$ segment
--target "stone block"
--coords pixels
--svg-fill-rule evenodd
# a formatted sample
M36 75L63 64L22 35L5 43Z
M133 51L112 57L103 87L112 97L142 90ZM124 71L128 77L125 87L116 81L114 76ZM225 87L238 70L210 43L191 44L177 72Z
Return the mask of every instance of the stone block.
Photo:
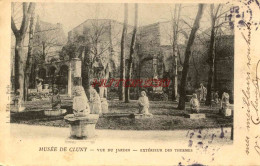
M66 109L60 109L54 110L50 109L48 110L44 110L44 115L47 116L60 116L66 113L67 112Z
M74 114L69 114L64 117L65 121L69 123L70 125L70 134L71 138L91 138L95 136L95 126L99 117L99 115L97 114L90 114L86 116L82 117L75 117Z
M49 84L43 84L43 89L45 90L49 88Z
M106 99L105 98L101 98L101 105L102 113L108 113L109 112L108 109L108 103Z
M24 112L25 111L25 107L19 106L15 106L14 109L11 109L11 112Z
M202 119L206 118L205 114L199 113L198 114L196 113L192 114L188 114L187 117L191 119Z
M226 108L225 110L224 108L224 115L227 116L231 116L232 114L232 110L230 108Z
M28 89L28 93L30 94L33 93L37 93L37 89Z
M48 89L42 89L42 91L40 92L45 93L49 93L50 90Z
M153 118L153 115L151 114L133 114L135 115L135 119L142 119Z

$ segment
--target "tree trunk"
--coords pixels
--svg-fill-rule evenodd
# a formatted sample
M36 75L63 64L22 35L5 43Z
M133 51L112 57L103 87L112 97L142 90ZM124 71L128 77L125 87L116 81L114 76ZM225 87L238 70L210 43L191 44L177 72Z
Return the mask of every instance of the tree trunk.
M179 5L178 12L178 17L177 14L177 5L175 5L175 11L173 21L173 75L172 82L173 80L172 89L172 100L175 101L176 101L178 93L178 68L177 53L177 49L178 33L179 22L181 10L181 5ZM177 16L177 21L176 19Z
M194 55L195 56L192 52L191 54L192 54L193 65L196 73L195 78L195 83L196 89L199 85L199 72L197 66L196 68L197 64L196 66Z
M15 56L15 91L16 93L18 89L19 91L21 100L22 99L24 99L24 74L23 55L23 50L24 42L22 38L17 37L16 39Z
M42 52L44 60L45 62L46 58L46 45L44 41L42 43Z
M128 16L128 4L124 4L125 6L124 10L125 10L124 18L124 22L122 34L121 43L121 51L120 68L120 81L121 79L119 86L119 100L123 100L125 99L125 95L124 94L125 88L123 86L123 81L125 78L125 40L127 33Z
M197 15L192 28L188 41L187 46L185 52L185 59L184 61L182 75L180 89L180 99L178 105L178 109L185 109L185 105L186 89L186 81L189 68L189 61L191 52L191 48L193 44L197 30L199 29L200 22L203 12L203 4L199 4Z
M31 16L31 18L29 30L29 38L28 53L26 63L25 69L25 73L24 90L24 100L28 100L28 94L29 82L32 66L32 54L33 44L34 28L34 11Z
M19 88L19 93L20 93L19 97L22 101L24 98L24 68L25 58L23 54L24 39L28 28L29 23L29 19L31 15L35 8L35 3L30 3L28 8L28 3L24 2L22 3L23 7L23 16L21 24L20 29L18 30L15 24L13 16L11 16L11 28L14 34L16 39L15 52L15 91L16 93Z
M89 90L91 85L90 84L90 58L89 53L87 48L85 48L84 53L84 58L82 60L82 85L85 91L88 98L89 100L90 96Z
M136 36L137 30L138 14L138 4L135 4L135 22L132 38L131 42L130 51L128 66L128 71L126 76L126 80L130 80L132 77L132 72L133 60L133 56L135 49ZM125 102L128 103L129 103L130 89L129 84L130 86L130 81L127 81L126 84L127 86L125 88Z
M212 25L210 41L208 56L209 71L208 76L207 93L205 105L210 105L212 98L211 94L212 88L212 84L214 77L213 79L214 73L214 59L213 54L214 48L215 32L214 23L211 23L214 25Z
M33 60L32 67L32 71L30 77L31 82L30 80L32 87L33 88L35 89L36 87L36 63L34 58Z
M175 82L177 77L176 73L175 69L176 70L178 64L175 62L177 62L176 59L176 49L177 39L176 18L177 10L177 6L175 3L174 17L172 21L173 21L173 43L172 47L173 51L173 63L172 61L173 66L172 70L173 74L172 83L172 100L175 101L176 101L177 93L177 89L176 87L177 83Z

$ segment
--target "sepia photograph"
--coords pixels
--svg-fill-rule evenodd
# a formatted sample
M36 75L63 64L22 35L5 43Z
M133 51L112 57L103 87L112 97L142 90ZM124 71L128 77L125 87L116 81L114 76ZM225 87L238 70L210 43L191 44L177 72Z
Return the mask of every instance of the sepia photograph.
M11 10L10 27L10 75L8 89L10 96L8 105L9 113L10 137L20 140L34 140L45 144L33 148L35 152L40 154L61 151L95 154L99 152L120 154L125 156L150 154L169 153L181 156L178 160L169 162L173 165L213 165L217 156L220 161L218 151L223 147L234 146L234 140L238 138L234 134L234 115L240 111L234 108L235 97L234 93L235 63L235 30L244 30L251 26L247 20L254 15L248 6L243 9L228 2L218 3L113 3L49 2L26 2L18 1L10 3ZM86 165L112 165L104 161L93 162L85 161ZM144 165L139 162L126 164L128 160L123 160L113 165ZM130 146L114 146L111 142L123 141ZM70 146L63 148L56 143L51 145L52 140ZM74 161L69 154L65 154L65 161ZM250 45L250 36L245 33L244 38ZM199 154L208 156L201 160ZM259 24L255 23L253 27L257 30ZM140 141L142 146L133 144ZM158 147L161 143L169 146ZM166 161L156 165L166 165ZM154 146L145 143L151 141ZM259 107L257 103L251 105ZM206 163L201 162L206 158Z

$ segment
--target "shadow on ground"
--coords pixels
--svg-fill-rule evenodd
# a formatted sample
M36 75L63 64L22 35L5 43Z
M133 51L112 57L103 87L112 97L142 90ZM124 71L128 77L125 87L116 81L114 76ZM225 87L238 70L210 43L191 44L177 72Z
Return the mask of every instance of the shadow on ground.
M188 109L186 110L180 110L176 109L177 104L170 101L151 101L149 110L155 117L148 119L136 119L129 117L100 117L96 125L97 130L98 129L129 130L164 130L187 129L198 129L207 128L228 127L232 127L233 123L233 117L226 117L218 113L218 108L216 107L211 108L204 106L201 107L201 112L206 114L206 119L201 119L195 120L187 118L185 115L189 113ZM50 109L50 101L38 101L36 102L28 102L25 104L26 108L26 111L21 113L11 113L11 123L18 123L34 125L39 125L61 127L68 127L68 124L64 121L63 116L53 117L49 117L44 115L44 109ZM137 101L132 101L129 103L125 103L118 101L114 100L109 102L109 111L112 113L138 113L138 106ZM62 108L66 109L68 113L72 113L72 103L69 99L65 101L62 101Z

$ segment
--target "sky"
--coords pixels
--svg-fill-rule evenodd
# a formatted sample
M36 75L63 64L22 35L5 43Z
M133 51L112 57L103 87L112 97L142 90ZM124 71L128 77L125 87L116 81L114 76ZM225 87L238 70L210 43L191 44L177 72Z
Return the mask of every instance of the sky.
M105 4L83 3L37 3L36 13L37 13L42 21L53 23L61 23L66 34L72 29L83 22L88 19L113 19L123 23L124 17L124 4ZM174 4L139 4L139 10L138 25L141 26L163 21L169 21L172 19ZM181 16L191 20L196 17L197 5L184 4L182 9ZM128 4L128 23L133 26L134 20L134 4ZM208 21L206 17L202 20L202 24L208 24Z
M36 7L35 14L38 15L40 20L43 21L55 24L59 23L63 25L62 26L66 36L68 35L68 32L88 19L112 19L123 23L124 19L124 3L60 3L42 2L40 3L36 3ZM174 8L175 4L159 3L154 3L150 4L146 3L138 3L138 10L139 14L138 19L138 26L142 26L159 22L171 21L174 14ZM181 6L181 19L185 20L189 25L192 25L196 16L198 4L192 3L194 4L182 3ZM210 27L210 23L209 4L205 4L204 11L202 18L200 22L200 31L202 32ZM20 26L22 15L22 4L15 2L12 13L14 13L15 17L15 21L18 27ZM128 6L128 24L133 25L134 23L134 3L130 3ZM229 10L229 6L225 5L223 11Z

